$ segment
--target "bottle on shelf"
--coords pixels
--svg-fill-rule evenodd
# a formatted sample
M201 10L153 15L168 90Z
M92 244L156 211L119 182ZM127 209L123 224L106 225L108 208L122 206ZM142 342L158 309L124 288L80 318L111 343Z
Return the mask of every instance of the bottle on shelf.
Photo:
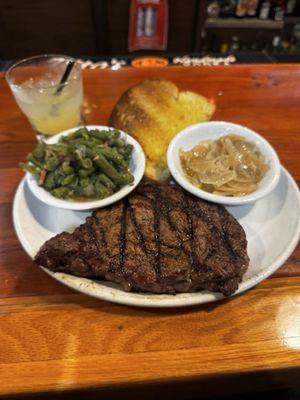
M287 0L286 2L286 6L285 13L288 15L294 14L293 13L295 9L297 4L297 0Z
M248 10L248 0L237 0L235 11L235 17L238 18L242 18L247 16Z
M218 1L212 0L214 1L209 1L207 7L207 16L210 18L218 18L220 13L220 6Z
M220 17L223 18L228 18L233 17L235 13L236 1L234 0L223 0L225 1L220 1Z
M270 14L271 6L271 1L265 0L263 0L261 3L258 15L259 20L260 19L268 19Z
M300 52L300 23L296 23L298 24L295 24L293 30L294 46L295 52Z
M282 40L281 43L282 52L286 54L290 53L291 44L291 40L287 38L286 38Z
M249 0L248 2L248 6L247 17L253 18L257 16L258 9L258 5L259 1L257 0Z
M233 35L231 44L230 48L230 52L237 52L239 50L240 46L239 42L239 38L238 36L234 36Z
M273 0L271 6L270 14L270 18L276 21L283 21L285 8L284 0Z
M272 52L275 53L279 53L280 51L280 46L281 40L280 36L277 35L273 37L272 44Z
M251 51L257 52L256 51L258 50L258 46L256 41L254 41L251 45Z
M228 53L228 44L227 42L223 42L220 47L220 52L223 54Z
M295 54L297 51L297 46L296 39L294 35L292 35L290 42L291 44L289 50L289 54Z

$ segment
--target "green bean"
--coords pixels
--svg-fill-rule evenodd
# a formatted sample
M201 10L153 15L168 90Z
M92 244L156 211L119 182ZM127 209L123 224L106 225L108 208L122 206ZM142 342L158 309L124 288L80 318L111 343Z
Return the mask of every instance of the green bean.
M120 173L124 172L128 170L128 166L125 159L123 159L120 164L115 164L115 166L116 170Z
M59 164L60 164L59 159L55 156L51 156L53 157L48 158L45 163L45 168L49 171L54 171Z
M132 153L133 149L133 145L131 144L127 144L125 147L125 156L130 156Z
M60 186L63 179L64 179L65 175L63 172L62 168L60 167L53 171L55 178L56 186Z
M112 166L102 154L97 154L97 155L94 160L94 163L110 178L111 178L112 181L117 184L121 183L120 180L121 182L120 176L116 169Z
M21 170L26 171L34 175L39 175L40 171L41 173L41 168L31 164L22 163L22 162L18 165L23 169Z
M91 159L87 158L80 160L80 165L85 169L89 169L93 167L93 163Z
M62 136L60 139L60 143L65 144L68 142L70 137L72 137L73 139L74 134L71 134L67 136Z
M86 140L89 140L90 136L89 137L89 133L87 129L85 129L82 133L82 138Z
M69 165L71 164L67 161L65 161L64 163L63 161L61 168L63 172L65 175L69 175L74 173L74 169Z
M98 179L98 173L100 172L96 171L98 172L95 172L89 176L90 182L94 184Z
M68 188L66 187L58 187L56 188L52 190L51 189L51 194L56 197L59 198L63 198L67 197L67 196L69 193L70 192Z
M121 185L132 184L134 181L134 176L129 172L124 173L120 174L120 183Z
M51 153L52 155L59 156L66 156L68 153L68 145L63 143L58 143L51 145L47 145L46 152L47 153ZM47 158L47 157L48 156L44 157Z
M45 148L46 146L44 142L39 142L38 144L32 153L34 157L40 160L43 159L45 152Z
M79 184L79 178L77 177L76 176L70 184L68 184L68 186L69 188L73 190L75 190L78 186L79 188L78 182Z
M91 197L90 198L95 196L95 195L94 185L93 184L89 184L89 185L83 188L82 189L82 194L87 197Z
M96 175L96 178L98 178L98 182L99 181L104 184L107 188L114 190L116 189L116 185L114 183L109 177L104 174L101 174L97 177Z
M130 163L131 160L127 158L124 158L123 162L122 163L123 170L128 171L129 171L129 167Z
M130 158L125 158L124 161L124 165L125 169L129 170L128 169L130 164L131 159L130 161Z
M76 142L81 144L87 147L87 148L91 148L91 149L95 147L97 144L98 146L98 141L94 141L90 139L89 140L77 139Z
M95 191L98 197L103 198L108 197L112 192L106 187L101 183L100 182L96 182L95 185Z
M118 148L122 148L125 147L126 143L124 139L115 139L113 143L114 146Z
M97 149L97 154L101 154L107 159L115 163L116 164L122 164L123 158L118 152L115 148L110 148L106 147L108 148L101 148Z
M46 176L46 177L45 181L43 185L45 189L50 190L54 189L56 185L55 178L55 173L53 172L48 172Z
M74 146L76 149L74 152L77 156L80 161L82 159L85 158L86 150L86 146L80 143L74 143Z
M90 178L88 177L86 178L81 178L79 182L80 182L80 186L83 187L85 187L89 185L90 183Z
M107 131L91 130L90 129L89 134L92 136L98 139L105 140L107 140L109 137L109 132Z
M73 133L73 138L75 139L80 138L85 136L82 135L87 135L85 134L89 132L86 127L84 127L79 129Z
M92 168L86 169L79 169L78 174L81 178L83 178L87 177L92 174L95 170L95 169L93 166Z
M61 184L62 186L66 186L70 185L75 177L75 175L73 174L69 174L71 175L68 175L63 179Z
M95 155L95 150L96 146L93 146L93 148L86 148L86 156L87 158L91 158L92 159Z
M106 141L99 139L98 139L91 137L90 141L88 142L92 144L92 148L99 147L101 147L105 145L106 143Z
M34 157L32 153L29 153L27 156L27 160L31 162L35 165L42 169L43 169L43 164Z
M73 190L72 188L72 193L76 196L78 197L83 196L84 196L83 192L83 188L82 187L78 185L79 186L76 186Z
M114 130L110 132L112 136L114 139L118 139L120 136L120 131L116 130Z

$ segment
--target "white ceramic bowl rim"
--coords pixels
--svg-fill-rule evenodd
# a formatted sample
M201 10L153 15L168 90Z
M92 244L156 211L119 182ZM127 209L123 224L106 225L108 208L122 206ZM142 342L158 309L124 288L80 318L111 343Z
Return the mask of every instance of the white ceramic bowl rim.
M176 135L172 140L169 145L167 153L167 160L169 169L174 179L185 189L196 196L212 202L228 205L240 205L249 203L257 200L269 194L276 186L279 180L280 174L280 162L277 154L268 141L260 135L252 130L244 126L229 122L221 121L211 121L197 124L187 127ZM198 188L188 181L183 172L180 165L178 153L179 147L183 147L183 142L187 143L186 139L197 131L200 137L190 145L190 149L202 141L210 139L208 134L205 135L205 130L213 128L217 130L222 129L222 133L215 133L211 139L217 138L232 133L246 137L249 141L254 141L266 158L270 165L270 168L261 182L268 176L268 183L261 186L254 192L244 196L238 197L230 197L212 194ZM230 129L232 132L226 132L226 129ZM203 135L203 139L201 139L201 131Z
M28 185L35 196L40 200L48 205L60 208L74 210L91 210L97 208L104 207L117 201L129 194L139 183L144 175L145 165L145 155L139 143L131 136L123 131L119 130L121 134L121 137L125 137L127 142L133 145L134 148L133 153L132 160L135 164L134 171L132 171L134 178L134 185L127 185L123 187L117 192L106 198L98 200L83 202L70 201L56 198L43 188L37 184L37 182L34 176L28 172L26 174L26 178ZM56 143L60 137L65 136L83 127L84 126L79 126L61 132L45 140L48 143ZM86 125L87 129L112 130L115 128L99 125Z

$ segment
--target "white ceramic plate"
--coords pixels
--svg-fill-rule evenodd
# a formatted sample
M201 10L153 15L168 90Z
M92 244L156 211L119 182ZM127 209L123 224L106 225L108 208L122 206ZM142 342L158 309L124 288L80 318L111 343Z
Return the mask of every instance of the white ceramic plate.
M300 197L298 187L288 172L282 169L279 183L272 193L257 202L248 205L227 207L244 228L248 239L248 253L250 257L250 265L237 292L240 293L252 287L266 278L279 268L291 254L299 241L300 233ZM65 230L72 231L80 224L84 222L89 213L62 209L51 207L43 203L34 197L23 179L16 192L13 207L13 218L16 231L19 239L28 255L33 257L44 242L53 236ZM53 277L71 288L100 299L128 305L151 307L173 307L193 305L215 301L224 297L222 295L205 291L172 295L160 295L126 292L116 285L105 281L95 281L60 273L53 273L45 269Z
M145 156L141 147L137 141L127 133L120 131L121 137L126 139L126 143L133 145L133 149L132 156L129 168L134 177L134 181L132 185L127 184L115 193L103 199L80 202L61 199L55 197L49 192L40 186L38 184L35 177L29 172L26 173L26 179L29 187L33 194L39 199L50 206L71 210L90 210L104 207L118 201L130 193L139 183L144 175L145 165ZM57 134L46 140L46 142L51 144L55 143L63 136L65 136L81 128L79 127L69 129ZM108 131L114 128L107 127L107 126L93 125L84 126L89 130L96 129Z

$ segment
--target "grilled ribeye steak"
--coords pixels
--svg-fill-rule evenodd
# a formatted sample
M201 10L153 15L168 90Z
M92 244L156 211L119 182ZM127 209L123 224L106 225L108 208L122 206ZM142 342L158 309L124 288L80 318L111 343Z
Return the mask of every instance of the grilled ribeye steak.
M121 284L126 290L147 291L158 293L192 292L205 289L222 293L227 296L235 292L248 265L247 242L243 228L222 206L203 201L188 194L177 186L166 186L150 183L145 183L137 188L133 194L113 205L93 212L91 216L71 234L65 232L50 239L42 246L35 258L35 262L53 271L69 273L78 276L92 278L101 278Z

